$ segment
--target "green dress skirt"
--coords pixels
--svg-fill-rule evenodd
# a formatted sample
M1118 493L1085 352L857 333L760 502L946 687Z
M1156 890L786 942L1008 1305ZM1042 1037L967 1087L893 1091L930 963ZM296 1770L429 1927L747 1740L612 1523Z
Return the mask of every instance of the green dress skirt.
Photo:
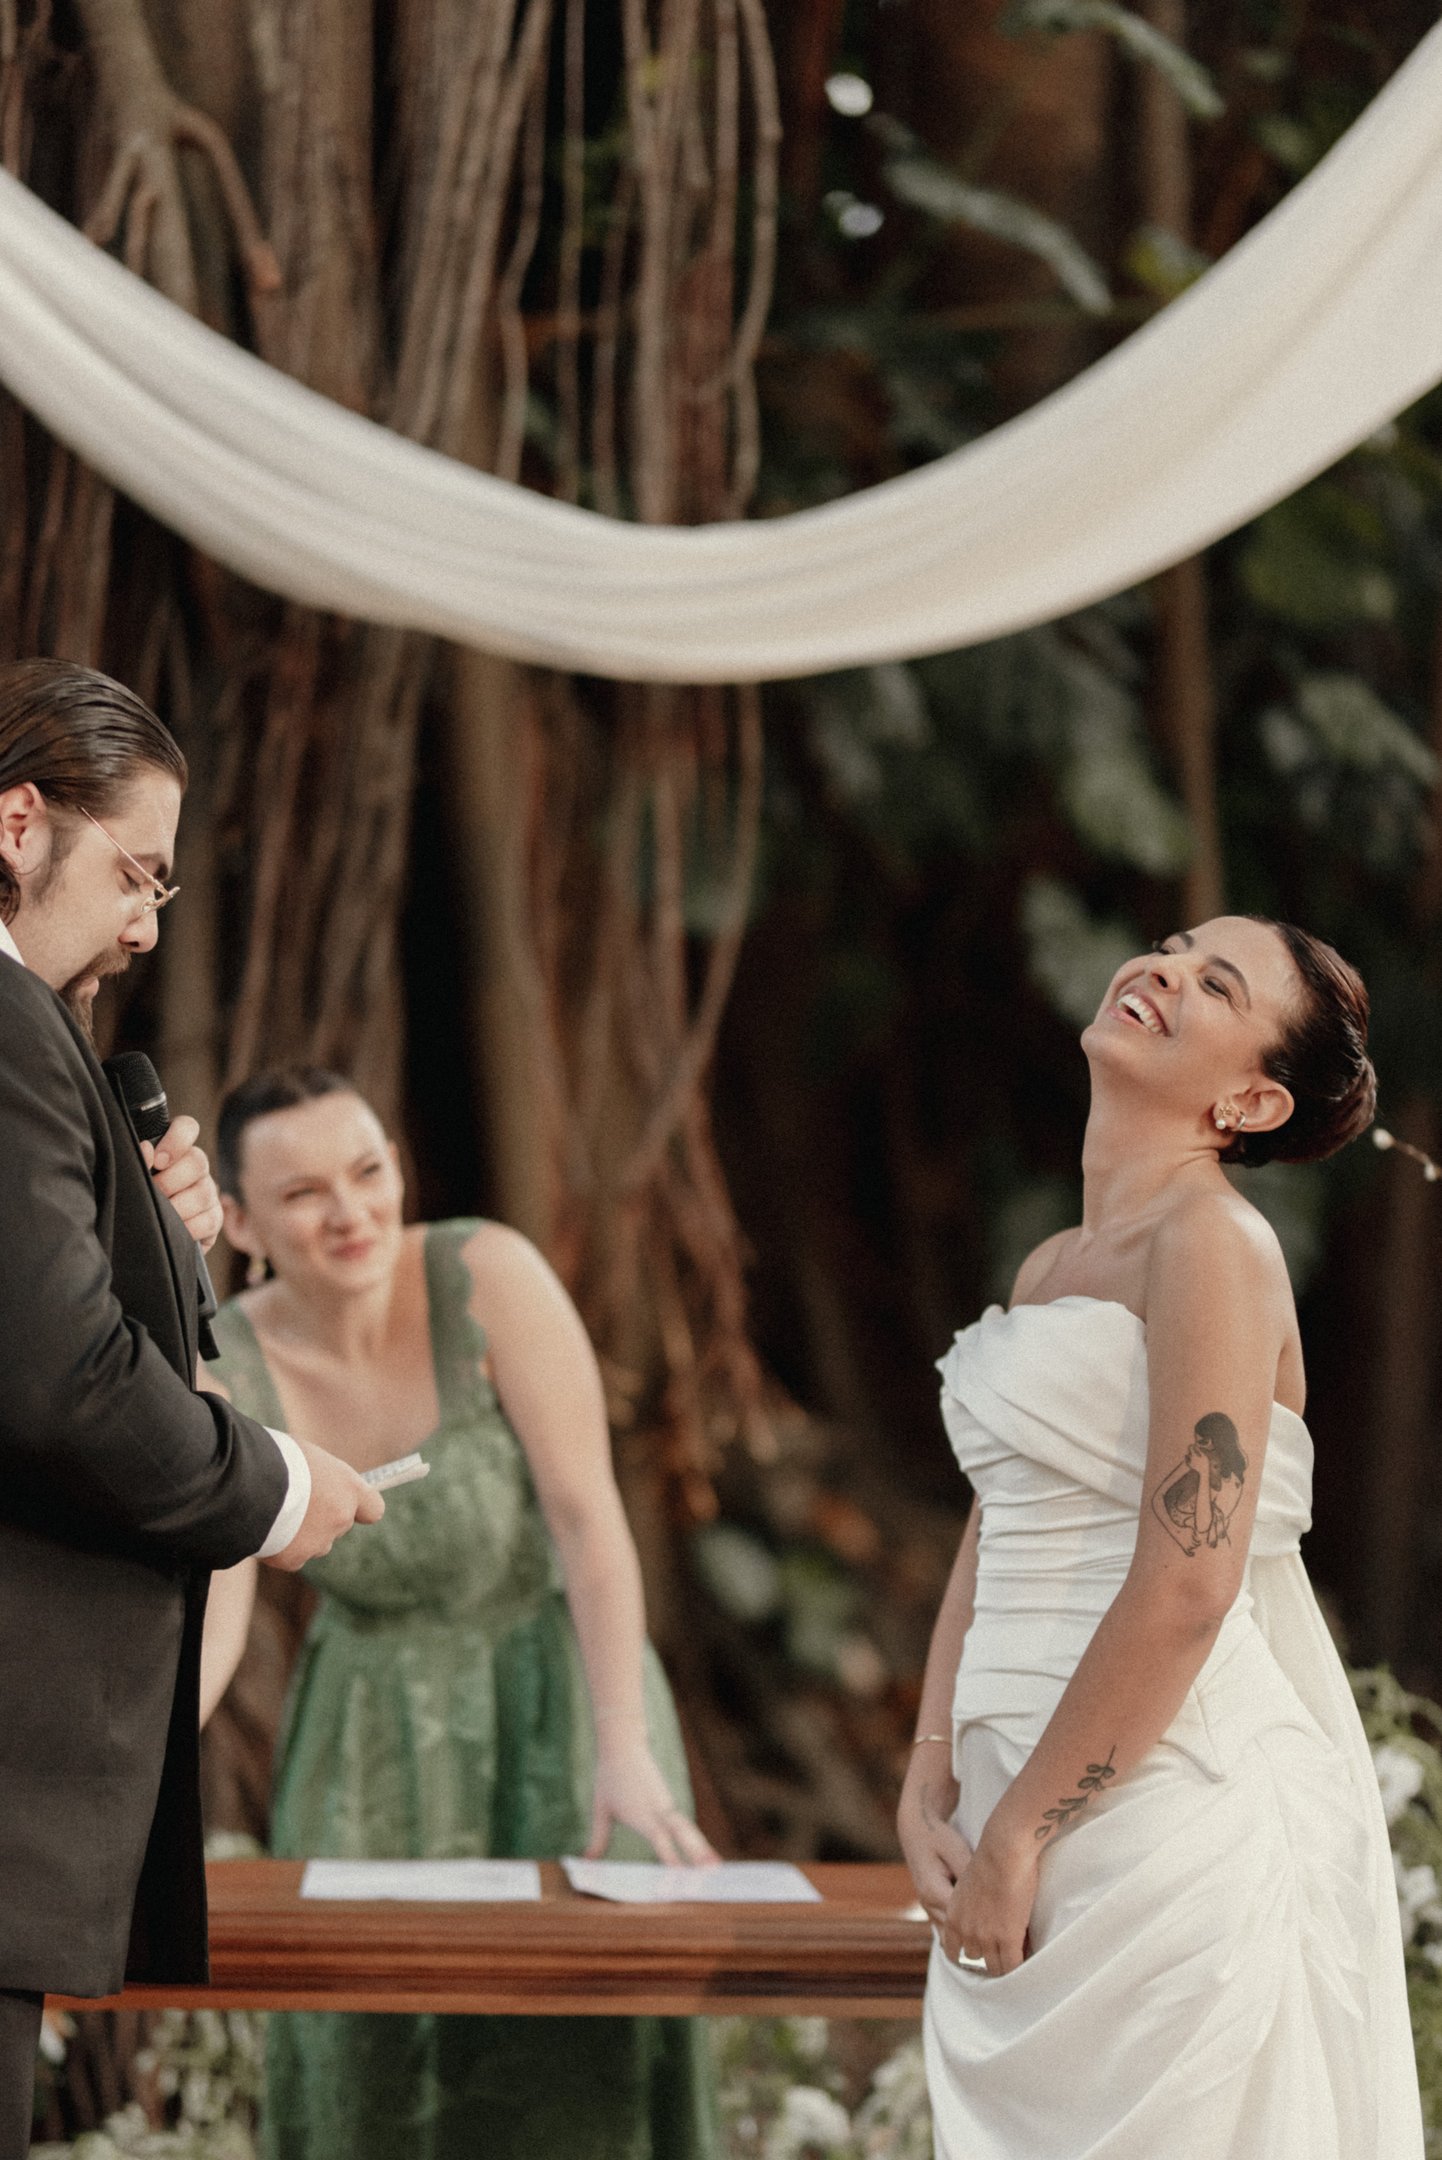
M270 1849L280 1857L556 1857L585 1849L595 1757L587 1687L554 1553L522 1448L484 1371L485 1337L468 1312L470 1284L461 1251L477 1224L456 1220L425 1231L425 1263L440 1424L423 1447L431 1475L389 1494L383 1522L358 1530L304 1570L321 1601L301 1651L279 1747ZM270 2017L262 2137L266 2160L708 2160L718 2150L705 2029L691 2019L494 2017L303 2012ZM238 1407L272 1426L284 1424L277 1393L246 1315L232 1300L215 1321L223 1358L215 1370ZM651 1747L679 1805L691 1806L677 1716L659 1662L648 1644L644 1680ZM609 1848L614 1857L651 1858L649 1846L623 1829Z

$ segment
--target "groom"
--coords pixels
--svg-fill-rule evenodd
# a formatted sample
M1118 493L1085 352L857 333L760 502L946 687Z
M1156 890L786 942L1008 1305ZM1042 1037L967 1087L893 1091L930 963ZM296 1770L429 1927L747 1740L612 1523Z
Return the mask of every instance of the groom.
M198 1779L198 1653L209 1571L254 1555L294 1570L357 1522L379 1519L380 1498L337 1458L252 1422L215 1395L197 1392L197 1250L214 1242L221 1211L193 1119L179 1118L154 1150L141 1146L90 1045L90 1011L101 981L155 946L187 770L175 742L142 702L105 676L61 662L32 661L0 669L0 1599L0 2160L27 2153L42 1991L101 1996L130 1979L195 1982L206 1978L206 1923Z

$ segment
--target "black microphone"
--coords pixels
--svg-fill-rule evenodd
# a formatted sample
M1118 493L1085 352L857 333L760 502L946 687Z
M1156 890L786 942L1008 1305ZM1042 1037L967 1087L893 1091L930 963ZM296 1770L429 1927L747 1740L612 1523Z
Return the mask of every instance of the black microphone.
M156 1145L169 1129L171 1118L166 1092L152 1060L142 1052L123 1052L106 1059L105 1070L128 1113L138 1139ZM218 1310L218 1301L202 1249L196 1244L199 1303L199 1334L201 1355L211 1361L221 1355L210 1324Z

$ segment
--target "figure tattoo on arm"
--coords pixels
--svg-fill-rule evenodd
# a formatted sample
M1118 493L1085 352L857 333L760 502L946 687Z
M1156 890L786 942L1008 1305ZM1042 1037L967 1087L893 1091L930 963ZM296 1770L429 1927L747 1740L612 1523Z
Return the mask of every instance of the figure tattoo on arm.
M1242 1494L1248 1463L1232 1420L1220 1411L1204 1415L1193 1428L1195 1437L1181 1462L1168 1472L1152 1495L1152 1512L1189 1558L1205 1547L1212 1549L1229 1542L1229 1523Z
M1063 1798L1057 1805L1043 1811L1043 1819L1034 1834L1037 1841L1042 1841L1063 1830L1088 1803L1094 1794L1103 1791L1116 1774L1114 1763L1115 1749L1114 1743L1103 1763L1089 1763L1086 1772L1079 1780L1076 1792Z

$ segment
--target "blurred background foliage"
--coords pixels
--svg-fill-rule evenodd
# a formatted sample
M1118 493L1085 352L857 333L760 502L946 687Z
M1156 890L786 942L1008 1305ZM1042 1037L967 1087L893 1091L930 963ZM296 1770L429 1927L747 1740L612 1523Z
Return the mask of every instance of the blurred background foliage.
M873 1727L880 1668L903 1696L913 1663L935 1569L919 1564L922 1532L893 1515L898 1492L920 1513L956 1511L956 1486L936 1417L932 1361L1040 1238L1077 1216L1086 1081L1075 1038L1119 960L1186 921L1196 826L1168 710L1155 595L1145 589L992 646L770 690L766 814L753 918L721 1046L716 1104L737 1210L752 1242L756 1340L768 1365L834 1434L817 1480L887 1527L869 1560L812 1523L809 1576L785 1572L798 1508L735 1495L735 1526L702 1544L704 1573L741 1624L816 1668L824 1634L850 1726ZM1428 8L1254 5L1134 12L1045 1L1002 14L902 4L808 11L833 29L814 137L792 142L784 267L762 364L764 508L811 503L903 469L1002 422L1126 335L1279 200L1333 143L1432 20ZM1338 943L1370 983L1384 1122L1429 1145L1439 1104L1438 752L1442 750L1442 399L1434 395L1303 491L1205 557L1205 641L1190 657L1211 682L1221 905L1298 920ZM1415 1172L1362 1146L1322 1169L1271 1169L1242 1182L1280 1231L1301 1300L1319 1461L1312 1562L1350 1647L1435 1688L1442 1497L1435 1478L1438 1201ZM1189 233L1150 224L1137 141L1147 71L1183 96L1189 116ZM747 1605L767 1555L766 1599Z

